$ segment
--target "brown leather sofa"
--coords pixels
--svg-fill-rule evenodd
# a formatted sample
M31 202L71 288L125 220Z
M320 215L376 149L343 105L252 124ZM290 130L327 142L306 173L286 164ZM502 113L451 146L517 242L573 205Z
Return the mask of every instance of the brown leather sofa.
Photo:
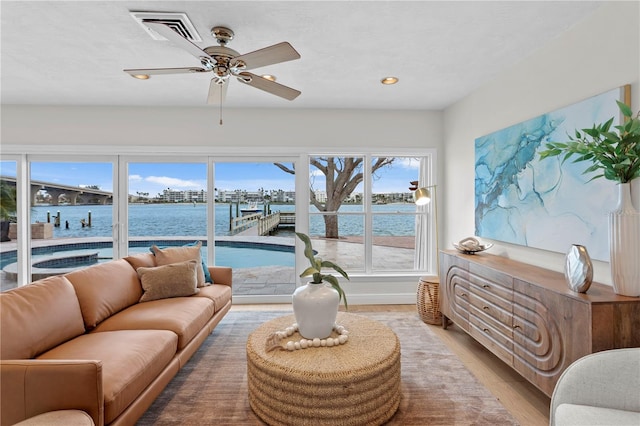
M199 288L197 294L187 297L175 297L139 302L144 290L136 270L139 266L155 267L153 254L140 254L74 271L64 275L46 278L0 294L0 425L11 425L37 415L57 410L82 410L88 414L96 425L132 425L147 409L175 375L196 351L231 307L232 269L225 267L208 267L215 284Z

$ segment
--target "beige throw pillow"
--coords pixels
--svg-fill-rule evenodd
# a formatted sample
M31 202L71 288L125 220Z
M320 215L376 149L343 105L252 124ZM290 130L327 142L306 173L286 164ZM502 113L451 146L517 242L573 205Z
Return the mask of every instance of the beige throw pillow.
M151 249L155 255L156 266L161 266L188 260L196 260L200 266L201 264L201 250L202 243L200 240L198 243L192 246L187 246L173 247L161 249L154 244ZM201 266L197 272L197 287L202 287L206 285L204 274Z
M197 270L201 269L200 262L195 260L190 260L156 267L139 267L137 271L144 292L139 302L143 302L174 297L190 296L199 292L197 285Z

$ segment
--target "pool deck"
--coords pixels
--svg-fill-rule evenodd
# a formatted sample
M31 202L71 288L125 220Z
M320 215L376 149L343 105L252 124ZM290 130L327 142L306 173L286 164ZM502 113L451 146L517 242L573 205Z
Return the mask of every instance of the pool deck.
M233 268L233 295L281 295L292 294L295 289L298 278L294 267L276 266L266 266L251 268ZM414 241L413 237L375 237L374 242L374 264L377 270L397 270L404 271L413 269L414 255L413 245ZM361 238L349 237L336 240L319 238L312 239L314 249L326 259L340 259L339 265L347 270L362 270L364 263L364 248ZM292 246L295 241L290 237L264 236L217 237L215 241L227 241L274 244ZM32 248L68 244L77 244L95 242L109 242L113 239L106 237L95 237L91 238L64 238L41 240L34 239L31 244ZM1 272L1 292L17 286L16 281L8 279L6 272ZM151 239L185 241L185 237L132 237L129 241L147 241ZM0 253L17 249L17 241L9 241L0 244ZM207 238L189 237L188 240L205 240Z

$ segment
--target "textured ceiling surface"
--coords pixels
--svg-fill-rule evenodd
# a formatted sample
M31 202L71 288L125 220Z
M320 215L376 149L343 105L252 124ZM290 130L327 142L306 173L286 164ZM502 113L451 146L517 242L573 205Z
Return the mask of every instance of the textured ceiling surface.
M301 59L253 70L257 74L275 74L280 83L302 91L302 95L291 102L231 80L224 105L234 108L315 108L442 109L461 99L493 78L502 70L522 60L591 14L601 3L582 1L170 1L4 1L0 5L1 29L1 104L55 105L205 106L211 73L154 76L145 82L137 80L122 72L126 68L150 68L200 66L198 59L167 41L153 40L130 15L129 11L184 12L194 24L203 41L195 44L202 48L216 44L209 31L213 26L222 25L233 29L235 37L228 46L242 54L288 40L301 55ZM401 81L393 86L382 86L379 79L389 75L397 76Z

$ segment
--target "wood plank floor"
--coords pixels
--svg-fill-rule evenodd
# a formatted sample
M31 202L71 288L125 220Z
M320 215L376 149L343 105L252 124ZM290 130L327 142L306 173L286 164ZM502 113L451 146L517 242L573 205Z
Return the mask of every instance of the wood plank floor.
M476 377L504 406L516 419L522 426L543 426L549 424L549 411L550 399L464 332L455 326L449 326L446 331L440 326L426 325L445 343L450 350L460 358L465 365ZM350 305L349 312L376 311L400 311L418 315L416 305ZM233 305L232 310L281 310L291 312L291 304L265 304L263 305Z

